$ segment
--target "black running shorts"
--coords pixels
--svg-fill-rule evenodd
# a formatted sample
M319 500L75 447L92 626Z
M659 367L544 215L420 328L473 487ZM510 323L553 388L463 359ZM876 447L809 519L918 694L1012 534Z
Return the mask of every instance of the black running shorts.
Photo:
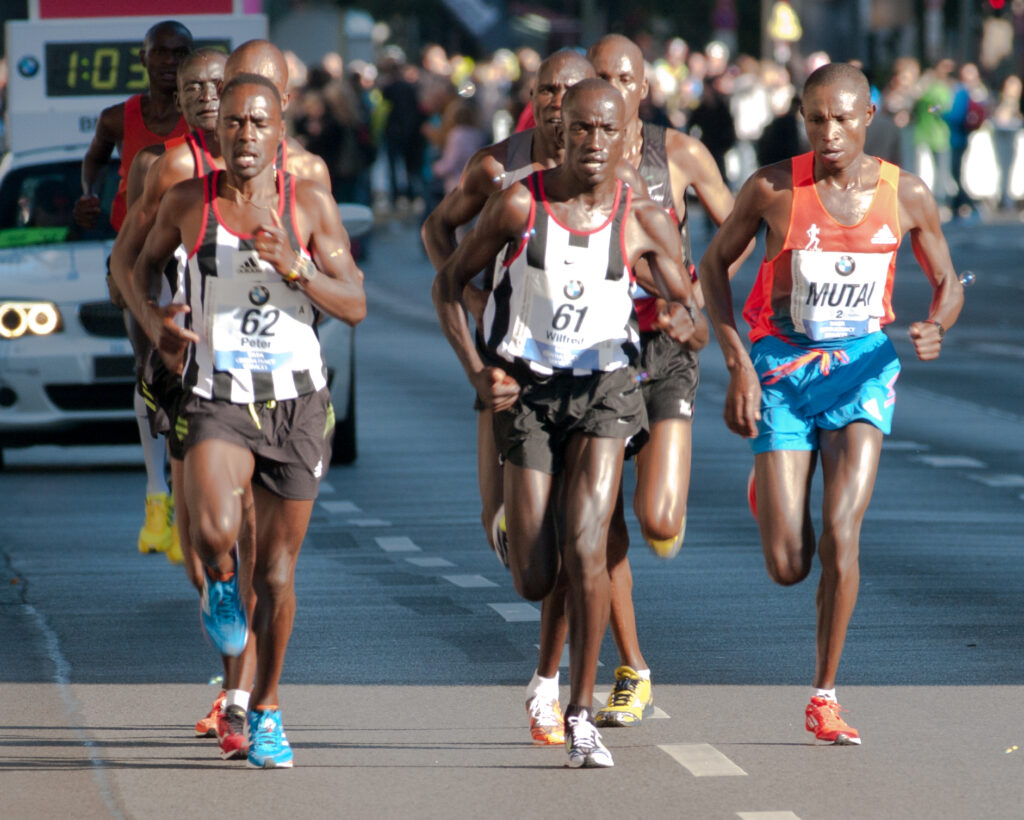
M158 353L154 350L150 352L140 380L137 384L137 389L144 399L151 435L155 438L159 435L166 435L169 453L173 459L184 460L184 442L182 432L178 423L186 393L182 385L181 377L169 371Z
M597 372L583 377L561 372L548 377L516 373L521 389L520 398L511 409L494 414L494 431L498 450L505 459L518 466L556 475L563 469L565 448L571 436L578 434L627 440L646 433L647 423L642 394L633 367L606 372Z
M186 452L201 441L212 439L230 442L250 450L255 458L253 482L280 497L293 500L308 500L317 498L319 482L326 475L331 457L334 426L334 412L327 389L293 399L247 404L237 404L190 395L183 405L183 416L188 426L184 443Z
M693 405L699 381L699 355L687 346L677 342L662 331L641 332L641 363L639 367L642 390L650 424L666 419L676 419L693 420Z

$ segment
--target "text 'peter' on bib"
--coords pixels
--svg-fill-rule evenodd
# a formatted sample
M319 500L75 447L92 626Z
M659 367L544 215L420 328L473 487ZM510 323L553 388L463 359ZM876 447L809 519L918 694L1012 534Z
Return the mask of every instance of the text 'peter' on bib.
M245 370L253 372L270 372L286 366L302 351L317 343L314 327L315 312L309 298L300 290L291 287L267 266L254 251L238 250L235 255L234 277L209 277L206 281L206 338L214 353L215 366L219 370Z

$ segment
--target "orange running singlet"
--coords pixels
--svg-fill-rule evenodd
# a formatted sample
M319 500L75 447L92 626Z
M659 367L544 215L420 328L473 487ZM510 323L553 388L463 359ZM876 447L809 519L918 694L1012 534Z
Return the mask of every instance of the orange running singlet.
M876 331L894 319L891 300L896 254L902 237L899 222L898 186L900 171L897 166L881 160L879 179L871 204L862 220L853 226L840 225L821 203L813 178L813 152L792 158L793 195L788 231L778 256L763 260L755 284L744 307L744 316L751 328L750 342L769 335L805 344L860 337Z

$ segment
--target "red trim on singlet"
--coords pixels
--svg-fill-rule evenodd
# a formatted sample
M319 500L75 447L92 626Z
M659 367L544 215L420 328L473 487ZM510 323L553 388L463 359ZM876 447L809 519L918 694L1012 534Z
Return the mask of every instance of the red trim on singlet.
M526 248L532 231L534 227L536 212L536 192L533 183L533 178L538 174L532 174L525 180L531 192L531 200L529 216L527 225L519 246L516 251L502 262L502 267L507 267L513 263Z
M301 251L303 251L312 259L312 253L303 242L298 229L297 210L297 201L296 190L297 178L293 175L289 175L290 207L290 216L292 223L292 231L299 245Z
M184 118L180 117L172 130L165 134L158 134L148 129L142 115L142 94L137 94L124 101L123 134L120 150L119 185L111 210L110 220L115 230L120 230L127 212L125 200L128 176L132 162L139 151L150 146L164 143L169 139L187 134L190 130Z
M209 176L213 179L213 201L212 203L213 211L218 223L229 233L234 236L241 239L254 239L256 234L246 234L235 231L228 225L222 216L217 201L217 182L219 174L223 172L216 168ZM284 204L285 200L284 191L284 177L283 173L277 173L278 205L277 210L278 218L283 217L284 213Z
M544 187L543 176L545 172L537 174L540 196L543 206L549 217L559 226L572 234L580 236L587 236L595 234L603 230L613 221L618 210L623 185L622 180L616 180L616 192L610 215L604 223L591 230L580 230L574 229L560 221L549 206Z
M210 206L210 202L211 182L215 181L215 177L212 173L210 177L203 177L204 197L201 222L196 241L192 249L188 254L189 259L193 258L198 252L200 248L206 232Z
M620 246L623 263L629 276L630 282L635 282L636 278L627 253L625 224L628 218L632 202L632 195L633 191L631 187L627 185L626 192L626 198L624 210L620 223L619 234Z

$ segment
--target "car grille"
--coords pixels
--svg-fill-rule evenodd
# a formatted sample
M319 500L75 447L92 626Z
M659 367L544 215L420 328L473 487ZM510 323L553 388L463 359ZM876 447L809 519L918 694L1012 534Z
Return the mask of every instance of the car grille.
M79 314L83 327L90 335L108 338L123 338L127 336L122 309L107 301L82 303L79 308Z
M76 384L54 384L45 386L45 391L50 401L61 410L68 411L126 410L133 407L133 398L134 384L129 382L122 383Z

